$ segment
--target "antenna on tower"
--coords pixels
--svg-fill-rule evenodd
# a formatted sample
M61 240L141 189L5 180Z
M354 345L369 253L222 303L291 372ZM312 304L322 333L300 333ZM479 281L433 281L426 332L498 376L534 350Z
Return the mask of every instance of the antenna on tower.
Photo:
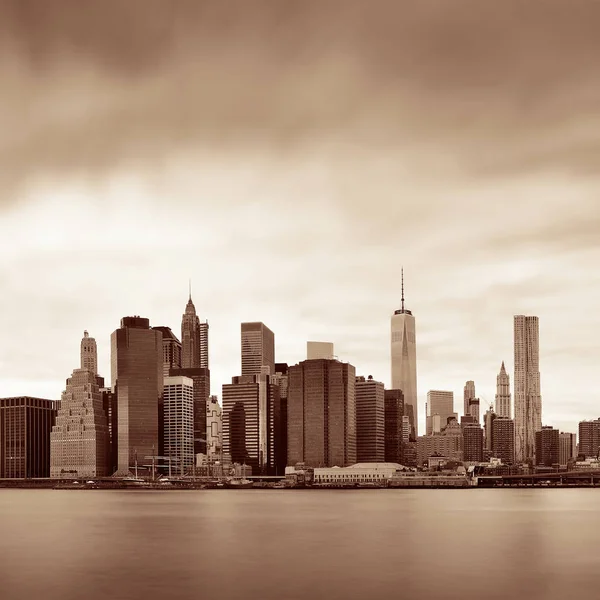
M191 277L189 280L189 298L191 301Z
M404 285L403 270L403 266L401 269L401 309L403 313L404 311Z

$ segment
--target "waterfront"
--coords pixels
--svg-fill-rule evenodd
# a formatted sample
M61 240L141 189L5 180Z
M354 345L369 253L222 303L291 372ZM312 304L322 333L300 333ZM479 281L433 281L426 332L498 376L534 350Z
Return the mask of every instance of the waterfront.
M52 490L0 490L0 597L4 600L19 600L40 596L47 600L93 600L216 599L265 600L389 598L398 597L425 598L500 599L510 597L551 600L579 594L592 597L598 582L600 527L597 491L584 489L472 490L468 495L442 490L394 490L298 492L267 490L209 492L97 491L93 494Z

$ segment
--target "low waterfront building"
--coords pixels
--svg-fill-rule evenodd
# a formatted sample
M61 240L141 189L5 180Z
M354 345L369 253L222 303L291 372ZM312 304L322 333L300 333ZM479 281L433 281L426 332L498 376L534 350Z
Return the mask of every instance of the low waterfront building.
M313 484L342 485L365 484L375 484L386 485L395 473L403 469L402 465L395 463L373 462L375 463L359 463L346 467L314 468Z

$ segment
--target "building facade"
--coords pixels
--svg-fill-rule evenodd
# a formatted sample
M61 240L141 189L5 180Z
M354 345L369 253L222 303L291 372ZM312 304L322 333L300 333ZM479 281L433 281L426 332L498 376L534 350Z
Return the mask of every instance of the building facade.
M599 419L588 421L583 421L579 423L579 447L578 454L586 458L598 458L600 455L600 417Z
M536 432L542 429L542 404L540 386L539 355L539 317L518 315L514 317L514 366L515 370L514 379L515 401L515 448L517 461L522 462L535 459L536 447Z
M417 367L416 362L416 331L415 318L410 310L405 308L404 297L403 270L402 273L402 287L401 308L395 311L391 319L391 373L392 389L401 389L404 396L405 412L411 421L411 439L416 440L418 433Z
M475 399L476 395L475 394L475 385L474 381L470 380L465 383L464 389L464 415L469 415L471 414L469 406L471 400Z
M232 383L223 385L222 400L222 423L223 455L233 463L250 466L254 475L277 475L276 446L276 432L279 426L279 387L270 381L270 377L267 373L232 377Z
M268 374L272 376L275 372L275 349L274 334L263 322L247 322L241 324L241 365L242 375L257 375L266 372L265 366L268 369Z
M182 345L169 327L161 326L153 327L153 329L161 332L163 337L163 377L169 377L171 369L177 369L182 367Z
M484 425L485 441L484 446L485 450L492 451L493 449L493 423L498 415L494 411L491 406L486 412L484 416Z
M164 378L163 398L164 412L164 425L163 438L164 456L170 459L171 472L178 472L182 475L195 464L194 445L194 387L192 378L180 376L171 376Z
M118 475L127 476L134 464L145 464L148 456L156 456L162 454L163 400L163 353L162 332L150 328L148 319L135 316L121 319L121 327L111 334L111 362L112 390L116 396L118 419Z
M445 429L441 432L430 435L422 436L417 439L417 462L419 466L427 464L428 458L435 456L441 456L453 461L463 462L463 436L461 426L455 421L451 421Z
M426 431L428 436L435 432L438 433L446 427L449 419L457 419L457 415L454 411L454 396L452 391L429 390L427 394L427 426ZM434 419L435 415L439 416L439 420Z
M559 436L559 464L564 467L571 461L575 460L577 457L577 452L576 447L577 445L575 433L561 432Z
M361 463L385 461L385 393L384 384L374 380L371 375L366 379L362 376L356 378L355 385L356 407L356 434L357 460Z
M560 456L560 441L559 430L549 426L545 426L536 432L536 465L541 466L551 467L559 464Z
M51 400L28 397L10 397L0 399L0 478L46 478L50 476L50 447L51 431L56 419L57 413L60 403Z
M463 460L466 462L482 462L484 445L483 440L483 430L479 424L466 424L462 429L463 437Z
M87 369L75 369L68 380L51 434L50 463L50 477L56 478L69 477L103 477L111 474L109 433L108 422L103 403L103 396L95 372ZM84 359L82 352L82 363L92 367L92 363ZM84 357L89 359L89 353Z
M190 295L182 318L181 331L181 343L182 349L181 368L198 368L209 369L209 342L208 338L209 326L207 321L201 323L197 315L195 307L192 300L190 291Z
M513 420L505 417L498 417L493 420L492 427L492 453L495 458L499 458L504 464L511 465L515 463L515 425Z
M209 399L207 406L207 456L211 462L222 460L222 410L217 397L213 395Z
M314 360L319 359L334 360L334 343L325 342L307 341L307 360Z
M88 331L85 331L80 345L80 361L81 369L89 370L96 375L98 371L97 364L97 348L96 339L89 337Z
M504 362L503 360L499 374L497 376L497 389L495 397L495 404L496 414L500 417L512 419L511 395L510 388L510 377L506 371Z
M404 464L404 458L403 454L405 429L404 416L404 398L402 390L398 389L391 389L389 390L384 390L384 458L385 462L397 464ZM408 427L408 434L410 435L412 428L409 418Z
M355 370L354 366L334 360L317 359L319 360L307 360L289 368L288 403L288 464L304 463L311 467L344 467L357 462Z
M271 379L272 383L276 384L279 388L279 412L280 416L278 429L276 433L276 450L277 472L284 473L287 465L288 423L288 390L289 380L287 363L275 363L275 374Z

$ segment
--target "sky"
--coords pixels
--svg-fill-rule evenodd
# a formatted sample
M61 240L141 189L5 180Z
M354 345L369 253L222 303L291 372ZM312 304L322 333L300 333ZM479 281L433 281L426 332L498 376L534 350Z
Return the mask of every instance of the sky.
M513 315L539 315L543 423L576 432L577 421L600 416L597 369L600 356L600 80L598 74L600 3L590 0L441 0L399 1L307 0L303 2L163 0L0 0L0 330L0 396L29 395L58 399L72 370L79 366L79 344L85 328L98 342L100 372L110 381L110 336L124 315L142 315L179 333L191 277L193 299L200 318L209 320L212 394L240 372L240 322L261 320L275 332L277 361L294 364L305 358L306 340L333 341L338 357L356 366L358 372L390 384L390 317L400 303L400 268L404 266L406 305L416 317L420 431L424 431L424 402L429 388L455 391L455 410L461 411L464 382L473 379L484 410L493 401L498 370L503 359L513 380Z

